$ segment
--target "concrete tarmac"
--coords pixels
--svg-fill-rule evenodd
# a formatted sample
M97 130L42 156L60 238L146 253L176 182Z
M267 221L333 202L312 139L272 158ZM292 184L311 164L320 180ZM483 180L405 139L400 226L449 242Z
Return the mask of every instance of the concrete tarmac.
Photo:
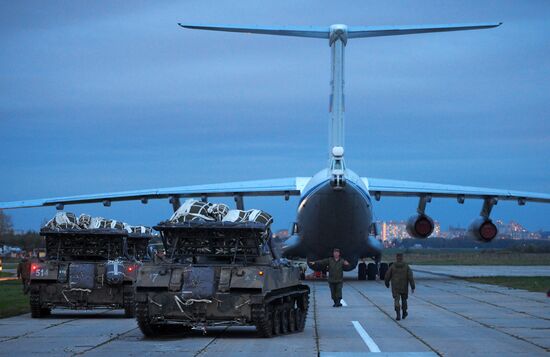
M544 294L468 282L441 275L416 272L417 289L414 295L409 295L409 318L398 322L394 320L393 302L390 291L379 281L356 281L356 272L349 272L344 285L344 307L333 309L328 285L325 281L308 282L312 290L307 325L303 333L265 339L256 337L254 327L213 328L205 335L196 330L190 336L174 335L156 339L145 339L138 328L134 319L125 319L120 311L94 311L76 312L65 310L54 310L51 318L31 319L29 314L0 320L0 356L21 356L34 354L62 356L146 356L155 355L202 356L236 355L255 356L420 356L505 356L509 355L550 356L550 299Z

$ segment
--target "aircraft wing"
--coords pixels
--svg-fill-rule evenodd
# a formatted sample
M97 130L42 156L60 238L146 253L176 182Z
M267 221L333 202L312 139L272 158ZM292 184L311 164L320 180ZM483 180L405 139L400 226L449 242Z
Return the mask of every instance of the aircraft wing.
M452 198L456 198L459 202L466 198L483 199L492 197L498 200L516 200L519 204L523 204L528 201L535 202L550 203L550 194L500 189L442 184L374 178L362 178L369 189L370 194L378 199L381 196L391 196L418 197L424 195L431 195L431 197Z
M145 204L149 199L203 197L222 197L245 196L293 196L300 195L302 190L309 180L309 177L294 177L288 178L237 182L199 185L152 189L81 195L75 196L60 197L7 202L0 202L0 209L24 208L48 206L61 206L72 204L96 203L100 202L107 206L114 201L119 201L140 200Z

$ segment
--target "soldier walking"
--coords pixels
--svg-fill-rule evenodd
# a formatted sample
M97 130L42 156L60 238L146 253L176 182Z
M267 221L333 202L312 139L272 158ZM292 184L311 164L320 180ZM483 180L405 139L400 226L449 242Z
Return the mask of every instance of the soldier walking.
M343 274L343 267L349 265L349 262L341 258L340 253L340 249L334 248L332 257L325 259L311 262L311 265L326 269L328 268L329 278L328 276L328 281L331 292L331 296L334 303L333 307L341 307L342 305L340 301L342 298Z
M385 284L388 289L390 285L391 280L392 293L394 300L394 305L396 313L396 320L401 320L401 308L403 313L402 316L404 320L408 315L407 311L408 305L407 306L408 291L409 283L411 288L411 291L414 295L415 285L412 271L408 264L403 261L403 254L399 252L396 256L396 262L390 267L385 276ZM400 299L401 301L401 306L400 305Z
M30 259L30 255L24 254L22 256L17 268L17 278L22 280L22 287L24 294L27 294L30 286L30 267L31 263Z

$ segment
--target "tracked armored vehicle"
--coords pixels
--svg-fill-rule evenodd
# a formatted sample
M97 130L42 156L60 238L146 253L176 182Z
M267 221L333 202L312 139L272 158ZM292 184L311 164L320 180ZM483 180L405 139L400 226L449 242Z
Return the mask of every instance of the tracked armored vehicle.
M151 235L136 233L129 233L124 229L101 228L97 229L80 229L76 228L56 229L45 227L39 232L46 239L46 258L32 261L30 269L30 297L31 317L38 318L49 315L52 308L87 309L101 308L124 309L126 317L134 317L134 284L138 271L147 252L147 245Z
M271 234L268 225L255 222L214 222L196 221L177 223L166 221L154 228L160 232L166 252L166 261L157 264L145 263L140 270L136 283L136 316L138 324L143 334L150 337L162 334L174 327L185 330L198 329L205 331L208 326L256 326L259 335L263 337L299 332L304 329L309 300L309 287L300 282L300 269L291 265L283 259L277 259L270 245Z

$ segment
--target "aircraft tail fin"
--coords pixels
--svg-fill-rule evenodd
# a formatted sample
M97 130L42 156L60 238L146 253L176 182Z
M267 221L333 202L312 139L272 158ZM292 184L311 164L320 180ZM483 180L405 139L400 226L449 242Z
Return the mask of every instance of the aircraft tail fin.
M500 26L502 23L451 24L435 25L384 26L348 26L341 24L336 24L329 26L251 26L229 25L195 25L178 23L180 27L191 29L233 32L272 35L304 37L326 39L331 47L331 82L329 136L329 156L332 166L333 148L344 148L344 50L349 39L388 36L454 31L487 29Z

